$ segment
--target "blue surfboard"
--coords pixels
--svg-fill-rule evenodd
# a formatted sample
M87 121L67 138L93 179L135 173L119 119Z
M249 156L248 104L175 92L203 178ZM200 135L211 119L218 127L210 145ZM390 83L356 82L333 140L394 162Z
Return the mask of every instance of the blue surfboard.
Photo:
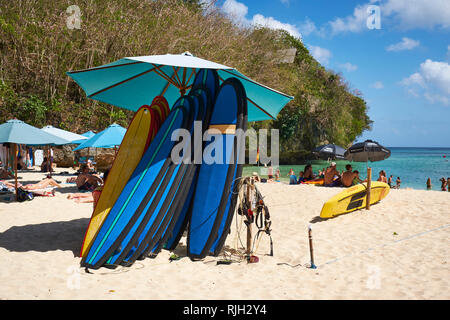
M172 221L173 227L171 232L166 234L153 250L153 254L157 254L163 247L168 250L174 250L178 244L185 230L191 214L193 197L196 186L197 185L198 171L196 171L185 202L179 204L181 210L179 216L176 220ZM209 125L211 115L214 105L215 97L219 88L219 77L216 70L206 69L201 69L197 74L192 86L192 88L189 94L191 95L200 93L203 97L206 107L206 112L205 117L202 123L203 134L206 129Z
M183 158L179 158L180 162L175 164L171 158L169 167L163 181L161 182L155 178L150 189L154 188L158 189L157 193L151 198L143 201L140 206L145 208L143 212L130 231L119 246L122 250L118 250L109 258L108 263L113 264L132 265L139 255L146 243L151 239L158 228L166 223L168 211L177 195L184 192L186 183L183 179L186 171L190 165L183 162ZM186 107L189 115L189 124L186 129L189 131L193 129L193 120L196 119L199 109L198 103L190 97L186 96L182 98L187 101ZM177 141L177 133L174 132L175 135L170 138ZM190 141L182 141L182 146L186 145ZM155 187L161 184L159 188ZM184 157L189 155L181 155Z
M175 184L174 182L163 201L156 206L153 202L148 212L152 211L152 207L155 208L152 216L147 216L141 224L140 228L136 232L133 240L134 244L128 255L124 260L125 263L132 264L136 259L145 258L150 251L164 235L172 220L177 218L180 211L178 208L179 203L184 202L188 193L196 169L192 159L193 151L192 142L194 128L193 124L190 129L190 134L189 141L185 141L185 145L189 142L191 154L183 154L183 160L187 161L172 165L176 166L178 171ZM195 121L202 121L205 113L205 105L201 96L187 96L192 99L192 104L195 110Z
M116 260L111 257L118 257L122 254L132 235L148 210L149 205L156 199L160 199L165 193L166 189L170 187L176 177L175 168L171 164L171 151L175 143L171 138L173 131L180 128L188 129L192 126L193 120L191 109L191 99L181 97L174 105L169 115L145 153L98 232L88 253L81 261L81 265L90 268L96 269L105 264L112 266L117 265Z
M211 140L205 144L205 150L211 150L211 156L214 152L215 159L219 162L209 163L204 159L199 171L188 228L187 245L187 254L192 259L203 259L209 252L216 253L220 252L230 227L233 216L237 198L237 192L233 192L242 173L242 164L238 164L240 157L245 157L239 153L236 130L240 129L245 131L247 126L247 102L245 90L241 82L235 78L230 78L223 82L217 94L210 122L209 129L215 129L221 133L211 134ZM222 151L221 159L217 158L217 152ZM221 146L224 150L215 150Z

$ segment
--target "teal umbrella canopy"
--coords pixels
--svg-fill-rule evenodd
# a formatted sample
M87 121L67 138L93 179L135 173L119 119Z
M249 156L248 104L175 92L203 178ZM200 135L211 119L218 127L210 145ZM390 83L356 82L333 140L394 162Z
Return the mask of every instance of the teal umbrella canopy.
M49 125L44 127L43 126L42 130L59 137L66 140L71 144L73 144L75 140L76 141L82 140L86 140L89 138L88 137L78 134L69 131L63 130Z
M119 125L115 124L109 125L109 127L81 143L78 147L73 150L74 151L80 150L86 148L92 147L99 148L113 148L120 145L127 130Z
M127 57L105 65L89 69L66 72L70 77L80 85L89 98L111 104L128 110L137 111L143 104L150 104L155 96L162 95L166 98L170 106L181 96L187 93L193 83L196 73L201 69L216 69L222 82L231 77L236 77L241 81L246 91L248 103L248 121L274 120L280 111L293 97L280 92L258 83L240 73L236 69L196 57L187 52L178 55L171 54L134 57Z
M71 142L67 140L30 125L20 120L14 119L0 125L0 143L9 143L29 145L63 145Z
M84 137L83 139L75 140L70 143L74 144L80 144L84 142L88 139L94 136L95 134L95 133L91 131L87 131L89 132L86 132L80 135Z

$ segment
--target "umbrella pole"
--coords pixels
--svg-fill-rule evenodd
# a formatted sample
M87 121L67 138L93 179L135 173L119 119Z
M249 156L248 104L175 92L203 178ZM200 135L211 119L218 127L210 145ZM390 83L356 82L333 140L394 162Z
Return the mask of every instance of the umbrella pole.
M366 206L366 210L370 210L370 206L371 192L371 180L372 168L368 167L367 170L367 191Z
M15 198L17 202L18 200L18 191L17 193L18 185L17 168L17 144L14 144L13 150L14 156L14 166L15 184Z

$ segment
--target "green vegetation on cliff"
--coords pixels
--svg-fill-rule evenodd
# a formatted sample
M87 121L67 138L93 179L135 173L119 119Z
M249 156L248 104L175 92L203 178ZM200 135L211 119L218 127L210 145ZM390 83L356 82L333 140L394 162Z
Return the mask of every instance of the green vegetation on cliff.
M237 68L241 72L259 82L296 97L280 113L277 120L251 123L254 128L280 128L281 155L285 160L294 161L308 154L319 143L330 142L346 146L371 125L366 104L359 93L350 89L341 76L321 66L309 53L301 41L282 31L276 31L264 28L240 28L217 10L202 10L198 1L162 0L150 1L116 0L107 1L95 0L76 1L81 13L81 28L69 28L73 12L66 10L73 3L66 0L45 0L25 1L1 1L0 6L0 123L14 117L40 127L49 124L79 133L90 130L102 130L114 121L125 127L132 116L132 112L86 98L81 88L66 75L65 71L89 68L111 62L127 56L190 52L199 57ZM293 47L297 49L294 63L279 63L277 58L279 50Z

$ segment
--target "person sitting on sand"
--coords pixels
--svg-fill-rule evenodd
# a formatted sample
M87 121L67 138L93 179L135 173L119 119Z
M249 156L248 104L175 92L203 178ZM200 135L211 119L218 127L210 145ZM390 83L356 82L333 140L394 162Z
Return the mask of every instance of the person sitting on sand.
M326 169L324 177L324 186L329 187L341 186L340 185L340 175L336 168L336 164L335 162L331 162L331 166ZM339 177L336 179L334 179L335 176Z
M81 171L76 180L76 183L78 190L83 191L92 191L103 183L102 179L96 175L92 174L89 173L89 167L85 164L83 164L80 169Z
M91 192L83 193L77 193L69 194L66 199L73 199L78 203L93 203L94 210L95 208L99 199L104 186L105 185L101 185L96 188ZM109 173L110 169L107 169L104 173L103 177L103 181L106 181L106 179Z
M359 172L358 170L354 170L353 172L355 175L353 181L353 185L355 185L365 182L367 182L367 179L363 180L361 180L359 176Z
M352 186L355 178L358 178L359 180L359 172L357 171L352 171L352 167L351 164L347 164L345 168L346 168L346 171L342 173L341 180L341 182L344 187L348 187Z
M269 181L271 179L273 179L273 167L271 166L269 166L268 171L268 177Z
M305 167L303 173L304 171L303 177L305 181L309 181L314 179L315 177L313 173L312 167L311 164L307 164Z
M294 173L293 169L291 169L290 172L289 176L290 180L290 184L289 182L290 185L297 184L298 184L297 178L295 174Z
M280 177L280 170L278 167L276 170L275 177L275 181L280 182L280 179L279 181Z
M7 169L1 168L0 169L0 179L7 179L14 178L14 174L13 176Z
M300 170L299 175L297 182L299 184L304 181L305 181L304 178L304 173L305 172L301 171Z
M43 162L41 164L41 172L51 172L53 171L51 167L50 162L47 157L44 157Z

